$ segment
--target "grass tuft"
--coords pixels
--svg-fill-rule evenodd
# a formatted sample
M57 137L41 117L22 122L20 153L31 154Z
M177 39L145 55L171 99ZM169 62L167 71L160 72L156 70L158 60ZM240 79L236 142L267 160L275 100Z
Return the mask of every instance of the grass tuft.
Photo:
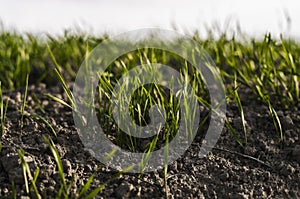
M28 85L29 75L27 75L26 78L25 89L23 101L21 109L21 113L20 126L21 131L22 133L23 126L23 122L25 111L26 104L27 98Z
M70 103L71 103L71 107L72 107L76 110L75 102L74 99L73 95L71 91L68 87L64 79L62 73L61 75L60 68L61 68L58 64L53 53L48 45L47 45L50 55L55 67L54 72L55 70L55 74L63 88L65 92L66 93ZM52 98L52 99L57 100L57 98L53 97ZM56 101L60 103L61 103L61 100Z
M282 142L284 138L281 122L276 112L278 108L287 109L296 105L300 96L299 86L300 76L300 46L299 42L281 37L279 40L272 38L271 34L266 34L263 40L257 40L249 38L244 40L238 40L225 34L218 39L211 37L204 40L196 33L193 37L209 54L215 62L225 84L229 94L224 102L232 101L237 105L242 124L242 137L226 117L225 124L229 133L231 133L238 144L243 147L248 144L246 122L243 105L248 103L241 94L241 88L247 88L254 100L262 102L269 110L279 141ZM101 125L111 126L105 129L107 134L114 133L115 141L118 145L135 152L142 151L144 156L139 169L143 171L153 151L162 143L166 145L165 158L166 163L168 159L168 143L175 135L179 128L179 122L181 118L180 105L176 98L181 94L169 92L156 85L144 85L139 88L130 99L121 98L129 102L129 110L131 119L140 126L145 126L150 123L151 116L148 111L152 106L157 105L166 110L162 115L167 121L164 128L145 145L141 146L137 138L126 134L114 124L112 105L115 105L109 100L118 95L114 91L115 86L118 85L120 77L137 65L145 65L145 70L151 70L151 63L159 63L173 67L181 73L181 81L189 82L196 93L198 102L213 112L217 109L210 104L208 92L201 74L197 73L186 60L171 53L155 49L146 48L130 52L120 57L112 63L102 75L98 74L99 84L97 88L97 98L93 104L86 102L86 106L91 106L97 111ZM53 37L49 35L44 41L31 34L21 35L16 33L0 32L0 132L1 138L5 132L5 121L8 104L8 100L4 102L1 89L14 89L26 86L21 111L20 128L22 133L29 84L36 84L43 82L50 86L56 86L59 82L67 96L67 100L60 99L50 94L46 94L47 97L73 110L77 110L73 95L67 83L73 81L84 56L88 57L92 49L106 37L97 38L81 34L73 35L67 32L63 37ZM44 136L45 141L51 150L57 166L60 178L61 186L57 194L57 198L70 196L75 176L67 183L59 154L52 140ZM18 153L21 160L26 190L26 194L33 193L36 198L40 198L36 184L39 173L38 167L33 176L25 159L23 151L19 149ZM95 198L110 180L100 185L96 189L91 190L92 182L97 174L93 174L75 195L79 198ZM56 137L57 133L51 124L43 116L36 114L27 115ZM164 174L166 197L168 197L167 186L168 165L164 164ZM46 114L36 96L32 96L42 114ZM200 130L209 119L209 113L203 119L199 125ZM194 111L189 109L185 101L183 105L188 114L194 115ZM128 167L114 176L116 177L132 169L132 167ZM138 84L142 80L138 74L132 82ZM107 155L107 161L117 152L113 151ZM125 90L127 85L120 85L121 92ZM186 129L190 137L192 132L187 125ZM3 145L0 141L0 153ZM174 45L180 41L174 40ZM92 118L83 118L87 121ZM196 53L196 49L191 50ZM89 67L88 62L85 67Z
M24 152L21 148L19 151L18 149L18 154L21 160L21 162L23 173L25 183L26 193L29 194L32 192L33 192L35 197L39 199L41 198L40 193L39 195L38 189L36 185L36 183L40 170L41 169L37 168L34 174L34 176L32 175L28 164L25 159ZM29 185L30 183L30 187Z
M56 163L58 171L60 177L61 187L61 193L59 192L58 196L61 197L60 193L61 195L62 193L65 197L68 196L69 192L68 194L67 184L65 179L63 167L60 156L52 140L47 138L47 137L43 135L44 140L48 145L51 151Z
M0 80L0 138L4 135L5 131L4 133L5 122L6 114L8 105L8 101L7 99L4 107L4 103L2 93L2 85Z

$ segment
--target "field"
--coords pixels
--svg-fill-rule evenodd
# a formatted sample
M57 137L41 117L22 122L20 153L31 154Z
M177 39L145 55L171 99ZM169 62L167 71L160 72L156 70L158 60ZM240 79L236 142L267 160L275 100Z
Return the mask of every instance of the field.
M112 168L95 158L93 150L86 146L84 136L92 136L74 124L74 113L80 115L83 125L94 119L81 117L84 113L78 108L73 95L74 82L80 66L86 61L98 44L105 41L109 36L96 37L81 33L71 33L66 31L64 36L58 37L48 35L42 38L31 34L21 34L2 30L0 36L0 197L9 198L29 197L34 198L63 198L126 198L130 197L155 198L167 197L200 198L300 198L300 104L299 100L300 62L300 42L285 38L273 39L270 33L261 40L244 37L238 39L225 33L217 39L212 36L204 39L195 32L192 37L208 54L215 63L216 69L224 84L226 115L222 132L211 152L200 158L202 142L212 120L212 115L220 104L213 106L209 88L205 84L205 77L194 68L192 63L171 52L148 48L140 49L124 54L111 63L104 73L98 75L95 99L92 103L84 102L97 116L97 120L110 141L124 150L143 154L143 166L139 167L140 174L133 172L134 165L128 165L120 170ZM166 145L165 158L169 159L168 142L176 138L176 133L182 129L178 122L186 117L180 111L180 101L176 99L176 93L155 84L149 84L139 87L129 101L129 113L132 120L139 126L145 126L151 123L150 107L157 104L167 110L161 115L168 120L157 134L149 138L140 138L124 133L113 118L114 111L111 107L114 94L113 90L122 76L128 71L138 65L152 65L148 63L159 63L170 66L179 72L183 80L187 79L195 93L195 98L201 116L195 131L186 136L195 137L185 153L175 161L155 171L143 172L152 152ZM105 155L107 161L115 159L115 150ZM176 38L170 45L183 45ZM183 105L189 116L194 111ZM130 41L123 40L121 45L130 45ZM142 78L136 76L133 82L140 82ZM195 54L199 51L190 47Z

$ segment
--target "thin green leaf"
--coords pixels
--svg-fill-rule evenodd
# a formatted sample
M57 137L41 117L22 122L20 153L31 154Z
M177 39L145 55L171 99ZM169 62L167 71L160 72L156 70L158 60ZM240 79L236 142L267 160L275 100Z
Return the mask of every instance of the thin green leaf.
M52 140L47 138L47 137L43 135L43 137L45 141L48 145L53 155L56 162L56 166L57 165L60 178L63 188L65 194L67 192L67 188L66 181L64 176L64 172L62 164L61 159L57 150L56 149L54 144Z
M64 101L50 94L46 94L44 95L51 99L71 109L72 109L72 106L67 103Z
M23 127L23 121L25 108L26 104L27 98L28 85L29 75L27 75L26 78L26 83L25 88L24 97L21 110L21 122L20 120L21 125L20 125L21 127L21 131Z
M90 176L87 181L83 187L80 191L78 198L82 198L87 192L90 187L92 182L93 182L95 175L94 174Z
M50 123L43 117L39 115L35 114L31 113L33 114L30 114L30 118L31 116L34 120L35 118L35 121L39 122L39 120L43 123L49 128L50 128L51 132L51 134L52 132L54 136L57 137L57 133L56 132Z

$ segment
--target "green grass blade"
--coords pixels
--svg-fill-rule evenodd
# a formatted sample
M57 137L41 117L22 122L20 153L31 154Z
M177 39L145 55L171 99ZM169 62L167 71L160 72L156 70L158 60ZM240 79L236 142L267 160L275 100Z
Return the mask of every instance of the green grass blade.
M37 168L34 174L34 176L32 180L31 181L31 187L33 190L36 198L41 198L40 193L39 195L38 190L36 184L37 179L40 172L40 170L41 169Z
M24 151L21 149L19 149L18 152L18 154L21 160L21 162L23 173L24 181L25 185L26 193L29 194L29 189L28 176L29 178L28 174L29 176L28 170L30 171L28 167L28 165L25 160L24 155Z
M40 111L44 114L46 113L42 106L41 102L40 101L35 94L33 94L31 95L33 100L37 105Z
M73 95L71 91L68 87L59 69L60 67L56 60L55 56L54 56L52 51L49 46L48 44L47 46L48 50L50 54L50 56L55 66L55 67L54 71L62 86L71 104L71 108L72 106L76 111L75 103Z
M4 111L3 120L2 119L3 123L3 128L4 130L4 125L6 117L7 110L8 106L8 100L7 98Z
M155 148L158 138L158 136L155 136L151 142L149 148L146 153L143 154L143 159L142 157L141 163L139 169L139 173L143 173L142 172L144 169L149 160L149 159L151 156L151 155Z
M33 182L36 183L38 176L40 172L40 170L41 169L37 168L34 175Z
M63 192L64 194L64 187L62 183L57 194L55 198L57 199L61 199L62 197Z
M72 174L72 176L69 184L67 188L67 194L65 194L65 198L68 198L69 192L70 194L71 189L75 182L75 174Z
M4 135L5 131L4 133L5 121L6 115L8 104L8 99L6 100L5 107L4 106L3 98L2 93L2 89L1 80L0 82L0 138Z
M130 166L126 168L121 171L118 172L114 177L109 179L109 180L92 191L89 195L84 198L86 199L92 199L96 197L100 191L102 191L108 183L122 175L124 173L126 173L130 171L135 166L133 165Z
M25 88L24 97L21 110L21 117L20 124L21 130L22 132L23 125L23 121L25 109L27 98L28 85L29 75L27 75L26 78L26 83Z
M90 187L92 182L93 182L95 176L94 174L90 176L87 181L84 185L82 189L80 191L78 198L82 198L87 192Z
M1 137L2 137L4 129L3 122L4 115L3 100L2 93L2 89L1 80L0 82L0 113L1 127Z
M117 149L112 149L111 152L108 153L105 157L103 161L103 163L105 163L109 161L114 155L117 151Z
M14 181L12 181L12 197L13 199L17 199L17 195Z
M61 104L64 106L68 107L68 108L72 109L72 106L67 103L64 101L50 94L45 94L45 96L46 96L52 100Z
M237 76L235 72L235 82L234 80L235 87L233 93L234 98L237 104L241 118L243 131L244 135L245 144L247 145L247 136L246 123L243 109L240 98L238 92L237 80Z
M37 114L32 113L31 115L30 113L30 117L32 118L37 122L39 122L39 120L43 123L49 128L50 128L51 132L51 134L52 132L54 136L57 137L57 133L56 132L50 123L43 117ZM45 128L45 130L49 131L48 130L48 129Z
M238 134L234 128L232 126L226 118L225 120L225 124L229 131L233 136L238 143L241 147L245 147L244 146Z
M282 140L283 142L283 133L281 123L276 111L275 110L271 104L269 100L267 103L268 103L269 110L273 120L274 126L278 135L280 143Z
M66 181L64 176L64 172L62 164L61 159L57 150L55 147L55 146L52 140L47 138L47 137L43 135L43 137L45 141L48 145L53 155L56 162L60 178L61 184L62 184L64 193L67 193L67 188Z
M88 195L84 198L87 199L91 199L95 198L98 194L100 192L104 189L107 184L108 183L105 183L101 185L95 189Z
M168 166L169 150L169 136L167 136L166 141L166 145L164 154L165 158L164 167L164 183L166 195L166 198L168 198L167 180L168 170Z

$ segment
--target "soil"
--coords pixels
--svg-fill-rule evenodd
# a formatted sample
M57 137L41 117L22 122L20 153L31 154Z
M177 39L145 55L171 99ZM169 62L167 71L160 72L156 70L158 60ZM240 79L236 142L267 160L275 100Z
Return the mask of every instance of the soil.
M17 197L31 197L26 194L21 163L18 154L18 149L24 149L25 157L33 174L37 167L41 169L37 181L37 185L40 195L44 198L54 198L59 190L60 186L60 180L57 167L53 155L41 135L46 135L51 137L61 157L66 179L69 184L74 174L74 184L71 189L70 196L73 199L78 191L91 175L95 172L95 178L91 186L91 190L111 179L107 185L100 193L97 198L227 198L300 198L300 104L287 110L280 107L276 107L282 126L284 134L284 141L280 144L271 116L268 112L268 107L256 100L251 99L247 93L241 94L244 107L247 131L248 145L243 148L235 140L226 127L224 127L222 134L213 150L204 158L198 158L202 135L197 136L185 155L169 166L167 181L167 186L164 185L164 170L140 174L124 174L118 177L114 178L117 171L109 168L98 161L86 150L79 137L73 121L72 110L48 98L44 94L49 93L60 98L66 98L60 87L48 88L42 84L38 86L30 86L28 93L26 112L37 113L45 118L53 126L57 133L56 138L48 127L26 116L24 118L22 132L20 127L21 109L24 91L4 91L4 100L8 99L9 103L5 123L5 133L1 139L2 145L2 150L0 154L0 197L10 198L12 193L12 182L14 182ZM242 126L237 107L230 101L227 108L227 118L236 130L242 135ZM33 93L38 98L45 113L42 113L34 99Z

